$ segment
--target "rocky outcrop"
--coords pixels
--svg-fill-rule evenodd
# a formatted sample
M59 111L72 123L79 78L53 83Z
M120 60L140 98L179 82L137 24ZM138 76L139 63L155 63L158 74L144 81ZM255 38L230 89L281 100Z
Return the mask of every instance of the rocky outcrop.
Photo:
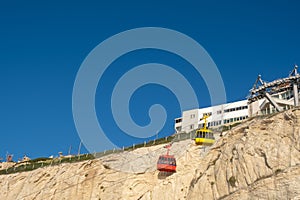
M196 173L191 183L188 195L188 199L272 199L287 199L300 198L300 176L299 178L300 150L300 123L299 110L278 114L272 117L267 117L263 119L254 119L249 121L229 132L223 139L218 141L208 155L199 164L197 168Z
M150 148L140 148L133 151L124 151L126 152L112 154L100 159L104 165L108 167L117 171L139 174L150 172L154 172L156 169L156 163L158 159L159 155L167 153L167 149L162 147L166 144L162 145L153 146ZM184 141L180 141L172 144L172 148L170 150L170 154L174 155L176 158L180 158L191 146L191 140L186 140Z
M22 200L41 199L93 199L97 200L104 199L198 199L300 199L300 110L294 110L261 119L257 118L249 120L229 131L225 136L221 138L210 148L204 148L194 145L193 141L189 140L174 143L171 152L177 159L177 172L173 174L158 173L155 169L158 156L166 151L162 145L138 149L134 151L116 154L84 162L47 167L28 172L0 176L0 199L18 199Z

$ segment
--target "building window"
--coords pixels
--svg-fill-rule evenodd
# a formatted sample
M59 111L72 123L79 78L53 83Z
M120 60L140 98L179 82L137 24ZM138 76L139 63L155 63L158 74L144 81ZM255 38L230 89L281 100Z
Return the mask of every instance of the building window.
M175 123L179 123L182 122L182 118L178 118L180 119L175 119Z
M218 109L217 114L221 114L222 112L223 111L219 110Z
M228 121L230 120L226 119L224 120L224 124L226 124L230 122Z
M191 119L195 118L195 114L191 114Z
M190 125L190 129L194 129L194 125Z

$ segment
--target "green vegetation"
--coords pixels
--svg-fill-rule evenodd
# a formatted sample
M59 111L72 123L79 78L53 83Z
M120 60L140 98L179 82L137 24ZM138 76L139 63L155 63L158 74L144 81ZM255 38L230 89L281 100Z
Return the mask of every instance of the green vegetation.
M62 163L68 163L81 162L81 161L94 159L94 156L91 154L86 154L82 155L74 156L70 157L54 158L55 159L49 158L39 158L24 162L16 163L15 166L11 167L6 169L0 170L0 175L4 174L8 174L22 172L34 170L43 167L48 166L52 165L50 166L58 165Z
M133 150L137 148L145 147L149 147L153 146L167 143L172 142L175 138L175 136L171 136L163 138L162 138L155 140L149 141L146 143L145 143L134 145L130 147L125 148L124 150L127 151ZM184 134L186 134L185 132Z
M72 163L79 162L87 160L91 160L97 158L114 153L122 152L123 150L119 149L115 149L107 151L106 151L93 154L88 154L64 157L54 158L38 158L31 160L17 163L13 166L9 168L1 170L0 171L0 175L5 174L9 174L28 171L34 170L42 167L58 165L64 163ZM130 151L139 148L144 147L148 147L156 145L168 143L173 141L176 139L180 140L180 138L183 139L187 139L186 135L189 135L186 133L181 133L181 135L165 137L166 138L162 138L155 140L149 141L145 143L134 145L130 147L124 148L124 152L125 151ZM107 168L109 168L108 165Z

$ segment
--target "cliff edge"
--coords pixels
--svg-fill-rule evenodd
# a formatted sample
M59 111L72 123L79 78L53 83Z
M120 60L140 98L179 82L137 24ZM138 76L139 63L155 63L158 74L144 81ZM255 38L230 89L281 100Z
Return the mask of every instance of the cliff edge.
M177 172L173 174L163 174L155 170L157 160L159 155L165 152L163 145L141 148L134 151L115 154L92 160L76 163L66 163L56 166L45 167L32 171L0 176L0 194L1 200L18 200L47 199L59 200L66 199L93 199L97 200L104 199L137 199L141 200L152 199L254 199L300 199L300 110L295 109L274 115L250 119L232 129L212 146L208 148L196 146L192 140L187 140L174 143L171 152L177 158Z

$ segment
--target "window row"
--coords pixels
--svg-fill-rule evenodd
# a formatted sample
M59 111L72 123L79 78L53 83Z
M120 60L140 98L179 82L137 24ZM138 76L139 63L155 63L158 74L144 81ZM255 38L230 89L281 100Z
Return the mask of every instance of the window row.
M248 106L241 106L239 107L238 107L227 109L224 110L224 113L236 111L247 109L248 109Z
M281 93L282 99L288 100L294 97L293 92L294 91L292 91L291 90L286 92L282 94Z
M210 132L197 131L196 133L196 137L199 138L200 138L215 139L213 134L214 133Z
M242 117L238 117L227 119L224 120L224 124L230 123L243 120L248 118L248 116L240 116Z
M209 122L207 124L208 127L213 126L217 126L221 125L222 120L221 122L221 120L217 121ZM200 123L198 126L198 128L203 128L204 127L204 123Z
M223 123L226 124L238 121L240 121L244 120L248 118L248 116L239 116L241 117L237 117L223 120ZM218 121L208 122L207 125L207 127L212 127L221 125L222 121L220 120ZM198 128L202 128L204 127L204 123L200 123L198 126ZM194 126L190 126L193 127L194 129Z
M176 166L176 162L175 158L165 157L161 156L158 161L158 164L165 164L172 165Z

